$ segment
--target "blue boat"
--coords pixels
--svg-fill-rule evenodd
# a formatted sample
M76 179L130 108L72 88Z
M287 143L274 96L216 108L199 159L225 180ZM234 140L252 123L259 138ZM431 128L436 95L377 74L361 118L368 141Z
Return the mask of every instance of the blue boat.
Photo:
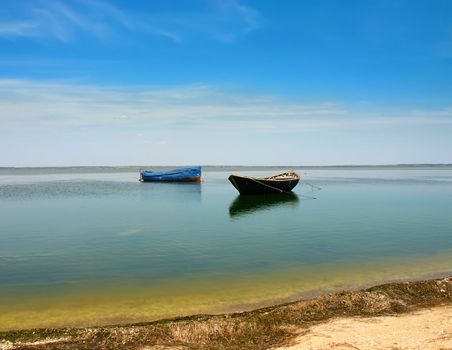
M201 182L201 166L195 166L197 167L181 168L176 169L169 171L158 172L148 171L141 171L140 176L140 181L145 182Z

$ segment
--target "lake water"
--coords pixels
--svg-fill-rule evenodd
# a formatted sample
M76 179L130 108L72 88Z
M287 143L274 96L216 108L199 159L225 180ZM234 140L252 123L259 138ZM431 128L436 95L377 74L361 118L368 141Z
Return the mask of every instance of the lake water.
M15 169L0 169L0 330L52 326L79 326L140 321L199 313L212 313L243 310L344 288L354 288L387 280L445 275L452 271L452 166L443 167L307 168L297 169L303 178L291 196L240 197L227 179L229 174L268 175L280 172L278 168L242 168L206 167L203 173L204 181L200 184L139 183L137 168Z

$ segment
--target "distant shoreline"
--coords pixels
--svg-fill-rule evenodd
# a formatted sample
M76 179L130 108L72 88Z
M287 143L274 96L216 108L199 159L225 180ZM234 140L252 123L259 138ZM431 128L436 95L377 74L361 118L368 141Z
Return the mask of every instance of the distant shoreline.
M293 345L298 337L308 333L311 327L339 318L374 317L406 314L411 315L414 311L425 310L424 315L431 317L440 309L442 318L452 304L452 275L446 278L406 282L393 282L354 291L344 291L320 296L307 300L302 300L245 312L219 315L199 315L133 324L98 327L24 330L0 332L0 349L7 349L98 349L191 349L264 349Z
M386 168L390 169L397 168L439 168L452 167L452 163L435 163L431 164L427 163L421 163L417 164L379 164L357 165L201 165L205 169L216 169L220 168L225 169L252 169L256 170L263 169L279 169L283 168L292 169L330 169L353 168L368 168L372 169L377 168ZM184 165L114 165L110 166L102 165L82 166L84 165L52 166L22 166L18 167L10 166L0 166L0 170L43 170L58 169L67 170L88 169L119 170L123 169L125 170L151 168L175 168L189 166L186 164Z

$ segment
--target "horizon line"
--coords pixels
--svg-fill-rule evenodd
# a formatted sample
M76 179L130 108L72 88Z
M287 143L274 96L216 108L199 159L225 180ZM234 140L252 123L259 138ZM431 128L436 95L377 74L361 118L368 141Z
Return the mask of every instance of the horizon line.
M71 165L49 166L0 166L0 169L35 169L58 168L129 168L152 167L188 167L192 166L213 167L262 167L285 168L323 168L327 167L331 168L344 167L408 167L431 166L452 166L452 163L396 163L392 164L341 164L319 165L243 165L235 164L237 165L215 164L208 164L202 165L194 164L186 165L188 164L165 165L150 164L144 165Z

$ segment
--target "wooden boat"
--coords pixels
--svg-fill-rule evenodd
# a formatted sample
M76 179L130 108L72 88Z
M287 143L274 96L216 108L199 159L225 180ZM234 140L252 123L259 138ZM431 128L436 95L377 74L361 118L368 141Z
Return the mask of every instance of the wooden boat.
M260 194L279 193L290 192L298 183L301 177L296 172L292 171L271 176L259 178L253 177L235 175L233 174L229 176L229 180L232 184L239 192L241 194Z
M140 181L143 182L201 182L201 166L196 166L198 167L180 168L168 171L159 172L149 171L140 171Z

